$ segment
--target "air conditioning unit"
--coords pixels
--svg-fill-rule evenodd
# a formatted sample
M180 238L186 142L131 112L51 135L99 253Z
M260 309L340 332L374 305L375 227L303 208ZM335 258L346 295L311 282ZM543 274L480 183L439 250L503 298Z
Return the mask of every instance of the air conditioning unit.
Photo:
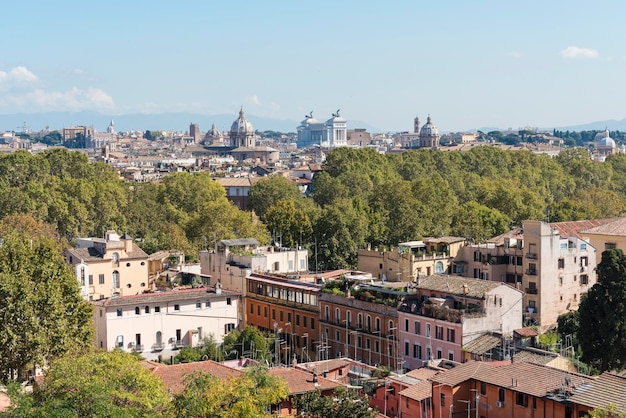
M504 402L502 401L497 401L496 407L497 406L499 408L505 407L504 406Z

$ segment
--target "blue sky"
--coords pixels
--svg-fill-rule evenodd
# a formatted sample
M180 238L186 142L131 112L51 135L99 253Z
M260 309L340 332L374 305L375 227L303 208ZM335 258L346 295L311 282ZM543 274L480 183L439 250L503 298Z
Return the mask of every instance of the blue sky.
M247 113L263 117L299 120L312 109L316 117L323 120L340 107L343 116L391 131L410 130L416 114L424 120L429 113L440 130L451 131L490 126L505 128L560 126L626 117L626 24L626 1L536 1L512 2L496 1L244 1L117 1L27 1L3 3L0 30L0 113L32 112L58 110L97 110L111 115L140 112L185 111L207 114L236 113L242 104Z

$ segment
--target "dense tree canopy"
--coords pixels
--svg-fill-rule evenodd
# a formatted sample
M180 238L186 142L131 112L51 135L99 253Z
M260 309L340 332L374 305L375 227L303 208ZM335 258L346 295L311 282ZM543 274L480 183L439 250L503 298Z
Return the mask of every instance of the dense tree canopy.
M27 368L44 365L70 351L83 349L91 344L91 306L80 297L77 280L61 254L61 247L38 231L34 231L31 235L16 231L7 230L6 225L1 224L3 242L0 246L0 372L2 380L7 380L16 372L20 377Z
M357 391L341 386L336 388L332 396L321 396L321 391L307 392L295 400L295 405L298 417L313 418L324 418L328 417L343 418L351 418L355 417L364 418L374 418L378 416L378 412L369 407L369 401L367 396L358 394Z
M582 360L596 367L601 371L626 368L626 257L621 249L613 249L602 252L602 259L597 268L597 282L582 299L579 308L579 326L577 338L583 353Z

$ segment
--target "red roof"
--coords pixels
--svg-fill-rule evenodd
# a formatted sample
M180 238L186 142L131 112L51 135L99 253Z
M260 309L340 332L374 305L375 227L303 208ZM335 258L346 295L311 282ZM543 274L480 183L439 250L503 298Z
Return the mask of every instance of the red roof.
M297 368L289 367L284 367L282 368L274 368L269 370L269 375L276 376L283 378L289 389L289 395L296 395L320 389L321 391L332 390L341 385L317 375L317 385L314 381L314 375L310 373Z
M143 365L152 369L152 373L160 378L163 382L167 390L175 394L181 392L185 386L185 377L196 372L207 372L215 376L220 379L227 379L231 377L238 377L243 373L240 371L210 360L205 361L171 365L159 364L156 367L153 362Z

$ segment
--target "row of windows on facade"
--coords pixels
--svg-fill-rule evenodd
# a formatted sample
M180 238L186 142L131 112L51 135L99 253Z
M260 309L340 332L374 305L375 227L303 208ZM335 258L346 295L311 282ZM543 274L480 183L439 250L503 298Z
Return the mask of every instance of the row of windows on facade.
M262 295L279 300L298 303L313 306L317 306L317 295L313 291L309 292L295 291L290 289L286 289L278 286L274 286L251 281L248 286L248 291L253 294Z
M118 271L112 271L112 286L115 290L120 287L120 275ZM80 282L81 287L86 285L85 275L85 271L84 267L81 267ZM100 285L105 285L105 274L100 273L98 279ZM93 274L88 274L88 285L90 286L94 285L94 279ZM141 282L141 287L145 287L145 282ZM131 288L132 286L129 282L126 287Z
M335 308L334 322L338 325L345 323L347 328L352 326L352 311L346 311L346 319L342 321L341 318L341 312L339 308ZM362 330L372 331L372 319L370 315L366 316L365 327L364 329L363 314L359 313L357 317L357 329ZM330 314L330 307L326 304L324 312L324 319L327 323L331 321ZM375 317L375 323L374 332L381 332L381 321L379 317ZM394 328L394 322L390 319L388 326L390 336L393 335Z
M315 318L302 315L302 326L307 328L310 320L310 329L315 329ZM300 314L295 314L295 325L300 327L301 318ZM277 320L276 310L272 308L271 315L271 320ZM284 311L280 310L278 316L280 321L284 323ZM263 317L268 318L268 307L264 305L263 310ZM292 313L287 311L287 318L286 322L291 324L292 317ZM261 317L261 305L256 305L257 316ZM250 314L254 314L254 304L250 302Z
M515 402L516 406L528 407L529 403L529 395L521 392L514 392ZM504 407L506 403L506 390L503 388L498 388L498 407ZM480 395L487 395L486 382L480 382ZM445 394L441 393L440 396L440 406L445 407L446 399ZM537 409L536 397L532 397L532 408Z
M171 337L169 342L173 344L180 345L182 341L182 329L175 329L175 337ZM164 348L163 340L161 330L156 332L155 344L153 348L158 349ZM141 341L141 334L137 333L135 336L135 340L132 345L135 349L139 348L143 350L143 347ZM116 348L124 348L124 335L118 335L116 339ZM227 323L224 328L225 334L227 334L236 328L234 323ZM203 335L203 331L202 327L198 327L198 339L202 341ZM103 341L100 342L100 347L103 348Z
M143 310L145 314L150 314L151 310L150 306L146 305ZM204 300L204 308L210 308L212 303L208 300ZM195 305L196 309L202 309L202 301L196 301ZM135 307L134 310L136 315L141 315L141 307ZM161 313L161 306L154 306L154 313ZM117 316L123 316L123 308L117 308ZM174 311L180 311L180 304L174 304ZM232 305L232 301L231 298L226 298L226 305ZM99 315L102 316L102 310Z
M455 328L447 328L446 333L446 341L455 343ZM435 328L435 338L439 340L444 340L444 327L436 325ZM415 335L421 335L421 325L420 321L414 321L413 331ZM429 338L431 337L431 324L426 322L425 336ZM404 326L404 332L410 332L410 323L409 319L405 319Z

